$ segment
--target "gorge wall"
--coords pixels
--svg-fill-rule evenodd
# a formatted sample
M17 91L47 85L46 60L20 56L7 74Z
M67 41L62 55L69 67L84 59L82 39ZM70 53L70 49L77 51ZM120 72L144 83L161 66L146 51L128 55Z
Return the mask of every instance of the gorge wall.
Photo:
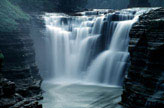
M2 51L5 57L4 64L2 71L3 78L7 78L6 79L2 79L1 85L2 83L1 92L1 96L0 106L3 108L7 108L12 106L17 107L26 106L25 102L28 103L28 106L36 106L38 103L34 101L42 97L39 95L41 92L40 86L41 82L41 78L38 72L39 72L37 65L35 63L35 53L34 49L33 42L29 34L28 26L26 24L25 28L20 28L20 30L16 32L6 33L0 33L0 48Z
M31 37L31 33L32 17L23 12L19 7L13 5L7 0L2 0L0 3L0 49L5 57L2 70L0 70L0 107L3 108L40 108L43 106L38 103L38 100L42 98L41 94L42 92L40 88L41 82L42 80L39 74L39 71L37 66L35 62L35 55L34 44Z
M41 108L42 106L37 101L42 98L41 93L40 85L42 80L39 74L38 66L36 65L35 56L34 46L32 38L34 38L34 41L41 38L34 37L30 37L32 35L42 35L41 31L42 25L36 17L35 15L27 15L20 9L9 3L13 0L1 0L0 3L0 49L3 53L5 57L4 65L2 71L3 78L0 78L0 108L18 108L22 107L29 108ZM131 54L131 65L127 76L125 80L124 87L124 91L122 97L122 101L126 107L135 108L146 108L144 107L153 108L159 108L164 105L163 100L164 102L164 59L163 55L164 47L164 9L158 9L147 14L141 15L139 23L135 24L131 31L130 35L131 39L129 47L129 50ZM37 59L45 61L45 55L44 53ZM42 38L39 44L38 42L36 47L42 49ZM49 11L54 11L53 5ZM42 67L47 63L42 63L40 67ZM39 53L40 49L35 52ZM28 4L31 5L31 3Z
M130 40L129 49L131 58L130 59L131 65L129 69L128 74L125 79L123 89L124 87L124 89L122 97L122 101L126 107L131 108L163 108L164 106L164 56L163 58L164 52L164 9L162 8L150 12L141 16L140 17L140 21L134 25L130 33Z

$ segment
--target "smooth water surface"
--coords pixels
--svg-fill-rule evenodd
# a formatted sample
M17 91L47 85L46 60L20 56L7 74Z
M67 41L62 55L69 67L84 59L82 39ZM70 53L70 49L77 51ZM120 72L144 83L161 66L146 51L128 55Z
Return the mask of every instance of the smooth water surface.
M44 108L120 108L122 107L118 104L121 100L121 96L122 90L120 87L116 87L92 85L74 84L65 84L59 85L48 82L44 82L42 86L43 90L46 91L43 95L44 96L44 100L40 102L43 104Z

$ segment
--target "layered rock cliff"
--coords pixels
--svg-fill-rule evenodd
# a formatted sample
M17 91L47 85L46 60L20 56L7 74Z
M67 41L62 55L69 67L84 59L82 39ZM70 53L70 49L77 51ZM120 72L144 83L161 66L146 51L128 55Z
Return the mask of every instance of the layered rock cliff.
M41 82L42 80L39 74L39 71L37 66L35 62L35 54L34 45L31 37L30 36L30 31L32 19L29 15L23 12L20 8L15 5L14 5L7 0L1 0L0 3L0 49L5 57L3 65L2 70L0 68L0 108L40 108L42 107L37 101L42 98L41 93L42 92L40 88Z
M140 17L140 21L134 25L130 33L130 45L129 43L130 59L131 65L128 71L128 74L125 79L123 88L124 88L123 94L122 97L122 101L125 106L129 108L163 108L164 106L164 53L164 10L163 8L151 11L148 13L141 16Z
M37 65L35 63L35 53L34 49L33 42L30 36L30 27L28 23L19 23L19 27L17 31L9 32L1 32L0 35L0 48L2 51L5 57L4 64L2 71L3 78L1 82L1 92L0 107L3 108L7 108L12 106L17 107L19 108L25 106L32 106L32 108L38 106L37 99L41 99L41 88L40 90L41 79Z

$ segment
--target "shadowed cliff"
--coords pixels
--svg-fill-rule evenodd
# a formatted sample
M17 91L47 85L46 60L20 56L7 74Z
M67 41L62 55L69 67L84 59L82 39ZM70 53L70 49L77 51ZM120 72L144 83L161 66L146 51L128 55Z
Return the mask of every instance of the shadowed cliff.
M141 16L140 17L140 21L134 25L130 33L130 40L129 49L131 58L130 59L131 65L129 69L128 74L125 79L123 88L124 88L123 94L122 97L122 101L126 107L131 108L163 108L164 106L164 61L163 53L164 49L164 26L163 28L164 20L164 9L162 8L150 12Z
M5 59L3 61L2 70L1 68L0 72L2 75L0 79L0 107L3 108L8 108L12 107L17 108L23 107L22 108L28 107L37 108L41 108L41 105L38 104L37 100L42 99L40 86L41 84L41 77L40 77L38 68L35 62L35 52L33 44L33 42L30 36L30 32L31 16L21 10L19 6L15 5L8 0L1 0L0 3L0 50L1 50L3 54Z

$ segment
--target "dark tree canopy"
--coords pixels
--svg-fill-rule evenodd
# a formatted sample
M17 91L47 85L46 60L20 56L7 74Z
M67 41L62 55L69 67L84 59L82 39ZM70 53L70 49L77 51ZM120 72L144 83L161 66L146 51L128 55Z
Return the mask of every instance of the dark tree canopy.
M83 9L84 9L87 4L87 0L8 0L10 1L14 4L18 4L23 10L28 12L39 11L50 11L55 12L53 11L66 12L70 12L79 11Z
M87 4L87 0L58 0L58 7L57 5L58 11L67 12L72 12L79 11L83 9L84 9Z
M154 6L158 7L160 6L164 6L164 0L7 0L16 5L18 5L23 10L27 12L34 12L38 11L38 12L42 11L51 12L57 12L55 11L62 12L71 12L82 11L86 8L91 9L120 9L130 7L145 7ZM0 0L0 1L4 1L2 0Z
M149 2L149 0L130 0L129 6L127 7L150 7L151 6Z
M129 0L88 0L87 7L87 8L92 9L120 9L127 8L128 4L129 4Z
M59 0L8 0L14 4L19 5L24 11L29 12L34 12L39 11L37 12L44 11L55 11L56 5L57 5L57 1L61 1Z

